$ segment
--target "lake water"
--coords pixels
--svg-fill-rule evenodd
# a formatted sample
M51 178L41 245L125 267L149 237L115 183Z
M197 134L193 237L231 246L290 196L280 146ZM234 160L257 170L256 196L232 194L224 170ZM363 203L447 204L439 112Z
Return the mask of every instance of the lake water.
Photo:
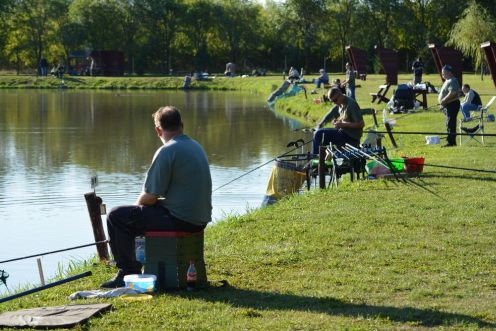
M95 191L107 205L107 210L118 205L133 203L140 192L145 173L155 151L162 144L155 134L151 114L162 105L175 105L181 109L185 126L185 132L203 145L209 157L213 181L213 219L219 220L230 214L244 214L247 210L259 207L264 195L272 164L263 167L220 189L214 190L235 178L287 151L286 143L301 138L310 139L293 130L299 126L296 122L276 116L264 103L264 96L237 92L131 92L7 90L0 92L0 261L94 242L84 194L92 191L90 184L91 177L97 175L100 182ZM37 285L40 281L35 257L22 261L0 264L0 269L10 273L7 283L11 290L28 283ZM70 260L83 260L96 253L95 246L66 252L43 256L42 261L46 279L56 274L57 268L65 267ZM6 287L0 283L0 294L6 294Z

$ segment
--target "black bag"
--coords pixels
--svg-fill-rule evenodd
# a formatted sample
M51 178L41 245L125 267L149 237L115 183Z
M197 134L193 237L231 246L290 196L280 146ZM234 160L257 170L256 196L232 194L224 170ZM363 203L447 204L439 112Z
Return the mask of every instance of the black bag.
M475 91L473 91L474 93L474 97L472 101L472 104L479 105L477 106L482 106L482 102L479 94Z

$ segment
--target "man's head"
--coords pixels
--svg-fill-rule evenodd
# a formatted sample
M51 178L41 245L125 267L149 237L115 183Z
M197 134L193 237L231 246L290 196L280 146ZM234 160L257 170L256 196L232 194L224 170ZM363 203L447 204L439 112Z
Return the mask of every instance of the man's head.
M447 64L443 66L442 70L442 74L443 78L448 79L452 77L453 75L453 68L449 65Z
M328 98L334 103L339 105L342 104L344 96L343 95L341 91L338 87L333 87L329 90L328 94Z
M325 72L324 69L320 69L319 72L321 74L323 74Z
M351 63L347 62L346 65L346 69L350 70L352 67Z
M152 116L153 117L156 129L158 135L165 138L167 140L177 134L182 132L183 126L180 111L176 107L172 106L166 106L158 109Z
M464 84L462 88L463 93L465 93L465 94L469 92L470 90L470 85L468 84Z

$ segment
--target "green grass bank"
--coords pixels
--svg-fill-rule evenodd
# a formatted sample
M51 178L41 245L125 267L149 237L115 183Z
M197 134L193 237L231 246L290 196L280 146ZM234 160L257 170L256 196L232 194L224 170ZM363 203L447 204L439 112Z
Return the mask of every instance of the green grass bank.
M346 175L337 189L316 190L287 198L270 207L227 219L207 228L205 251L209 278L213 286L209 289L192 293L186 292L158 293L150 301L100 300L80 300L75 303L112 302L114 310L92 320L75 330L132 330L183 329L221 330L244 329L269 330L488 330L496 329L496 205L494 201L496 174L440 168L425 165L423 174L407 183L384 180L349 181ZM393 151L388 140L384 140L391 156L425 156L427 164L496 170L496 137L488 137L484 146L472 143L442 150L439 145L425 145L424 135L397 135L399 150ZM70 268L68 275L91 269L93 276L18 299L0 305L0 312L26 308L72 304L67 295L79 290L94 289L114 274L114 268L83 261ZM310 125L329 109L329 105L318 105L313 102L323 91L306 98L301 94L276 103L276 112L302 119ZM443 113L432 109L403 116L387 115L397 118L396 131L445 131ZM257 91L266 99L272 86L283 82L280 77L259 78L231 79L226 84L236 83L237 88ZM369 93L376 91L384 76L370 75L357 91L357 97L362 108L371 107ZM463 79L480 92L484 103L496 92L491 81L466 74ZM436 86L441 85L439 76L431 75L425 78ZM486 123L486 133L496 133L496 123ZM429 95L429 105L435 104L435 95ZM372 121L368 114L365 118L368 126ZM400 76L400 81L407 80L411 76ZM227 281L228 286L221 286L221 281Z

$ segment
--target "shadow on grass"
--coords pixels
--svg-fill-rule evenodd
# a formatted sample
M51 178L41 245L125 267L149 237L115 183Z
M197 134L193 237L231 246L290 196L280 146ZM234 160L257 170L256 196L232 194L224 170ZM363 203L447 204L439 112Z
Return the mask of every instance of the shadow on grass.
M496 174L488 173L484 176L468 175L447 175L444 173L430 173L425 175L421 177L430 178L450 178L464 180L476 180L492 182L496 182ZM489 177L492 176L494 177Z
M329 315L357 318L380 318L389 320L394 322L411 323L428 327L442 325L469 324L475 324L479 327L496 327L496 323L491 323L468 315L443 312L431 309L426 309L406 307L380 306L348 302L330 297L317 298L304 296L241 289L227 285L220 288L211 288L207 290L193 293L177 292L177 296L202 299L208 302L222 302L237 308L249 308L259 310L291 310L308 311L318 313L325 313Z

